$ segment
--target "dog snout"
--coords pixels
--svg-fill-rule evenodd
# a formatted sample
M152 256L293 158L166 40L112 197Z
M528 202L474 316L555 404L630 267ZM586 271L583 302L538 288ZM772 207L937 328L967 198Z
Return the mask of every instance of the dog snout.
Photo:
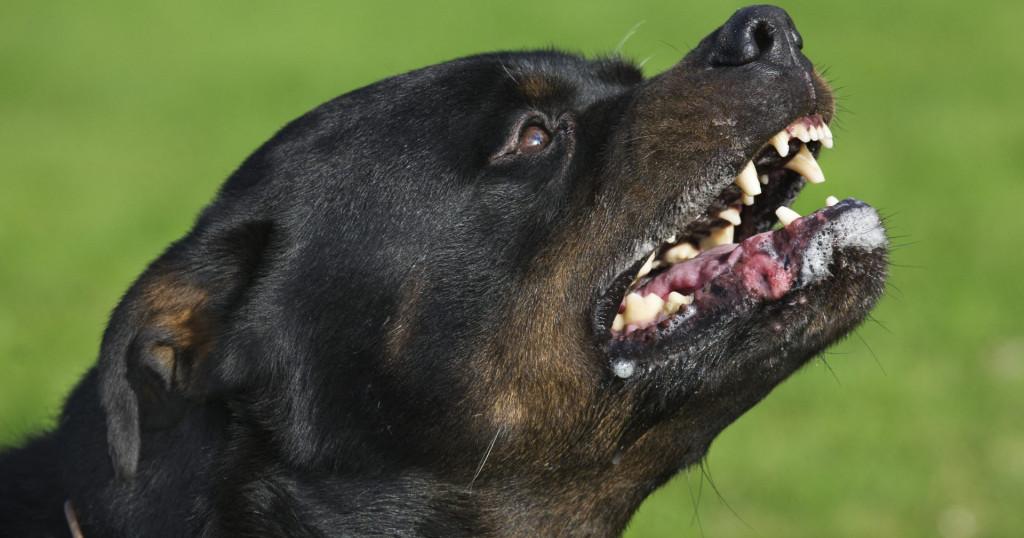
M787 67L800 65L802 39L792 20L786 11L778 7L765 5L747 7L739 10L717 31L711 37L707 54L707 63L714 67L739 66L756 62L762 62Z

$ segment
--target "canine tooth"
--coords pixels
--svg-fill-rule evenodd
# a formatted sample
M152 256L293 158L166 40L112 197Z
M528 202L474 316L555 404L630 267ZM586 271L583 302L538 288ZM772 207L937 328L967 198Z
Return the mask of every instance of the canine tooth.
M722 211L718 214L718 218L725 220L730 223L737 226L741 224L741 219L740 214L738 208L731 207Z
M645 324L656 319L658 314L662 311L665 302L656 294L650 294L646 296L641 296L637 293L632 293L626 296L626 308L622 314L624 325L634 324L637 325Z
M836 205L838 203L838 199L836 197L832 196L828 196L826 199L826 205L829 207Z
M625 325L624 319L622 314L616 314L611 327L611 330L615 332L620 332L624 329Z
M667 250L663 256L663 259L670 264L678 263L696 257L700 251L689 242L685 242L674 246Z
M712 229L709 234L709 235L701 239L700 244L701 250L707 250L716 246L725 244L729 244L733 242L735 226L729 225L723 227Z
M637 274L637 279L641 278L649 274L653 267L656 252L652 252L645 263L640 269Z
M755 197L744 193L741 196L741 200L744 205L749 206L754 205L755 201Z
M801 217L798 213L791 209L785 206L781 206L776 209L775 213L784 227L790 224Z
M789 143L790 135L785 129L772 137L771 136L770 143L781 157L786 157L789 152Z
M751 196L755 196L761 194L761 190L756 169L750 160L735 179L735 184L739 186L744 193Z
M791 159L785 163L784 167L800 174L812 183L821 183L826 180L820 167L808 149L806 145L802 145L797 154Z
M682 306L691 304L693 300L693 295L684 295L678 292L672 291L668 295L664 305L664 310L665 314L670 315L675 314Z

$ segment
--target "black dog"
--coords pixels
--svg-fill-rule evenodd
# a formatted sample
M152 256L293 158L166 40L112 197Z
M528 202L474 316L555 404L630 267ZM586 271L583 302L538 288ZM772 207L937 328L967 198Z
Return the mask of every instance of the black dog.
M85 536L599 536L619 534L642 499L681 469L703 457L715 435L808 360L860 323L884 289L887 239L874 209L849 199L797 220L785 207L807 182L823 180L814 156L831 143L832 93L801 52L801 38L785 11L765 6L740 10L670 70L650 79L618 59L588 60L556 52L488 54L457 60L388 79L328 102L285 127L234 173L188 234L170 246L130 288L111 317L98 361L68 398L57 429L0 456L0 533L9 536L65 536L77 524Z

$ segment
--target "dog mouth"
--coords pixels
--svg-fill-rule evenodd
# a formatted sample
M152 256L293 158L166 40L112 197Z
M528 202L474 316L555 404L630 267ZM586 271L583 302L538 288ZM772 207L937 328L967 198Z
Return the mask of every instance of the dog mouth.
M682 333L703 319L751 308L755 305L779 300L791 293L828 278L833 249L855 247L870 250L886 246L886 239L876 212L866 204L850 198L841 202L828 195L825 207L803 218L789 207L807 183L822 183L826 180L816 158L822 148L833 147L832 132L820 114L799 117L765 143L699 218L686 224L622 273L605 295L605 311L598 314L598 322L606 330L610 348L635 350Z

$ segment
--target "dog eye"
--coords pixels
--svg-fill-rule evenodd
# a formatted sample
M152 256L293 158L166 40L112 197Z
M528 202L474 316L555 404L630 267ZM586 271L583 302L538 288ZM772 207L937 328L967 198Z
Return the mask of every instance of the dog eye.
M530 125L523 128L520 135L517 147L517 151L521 154L529 155L538 153L544 150L550 143L551 137L547 130L542 127L535 125Z

